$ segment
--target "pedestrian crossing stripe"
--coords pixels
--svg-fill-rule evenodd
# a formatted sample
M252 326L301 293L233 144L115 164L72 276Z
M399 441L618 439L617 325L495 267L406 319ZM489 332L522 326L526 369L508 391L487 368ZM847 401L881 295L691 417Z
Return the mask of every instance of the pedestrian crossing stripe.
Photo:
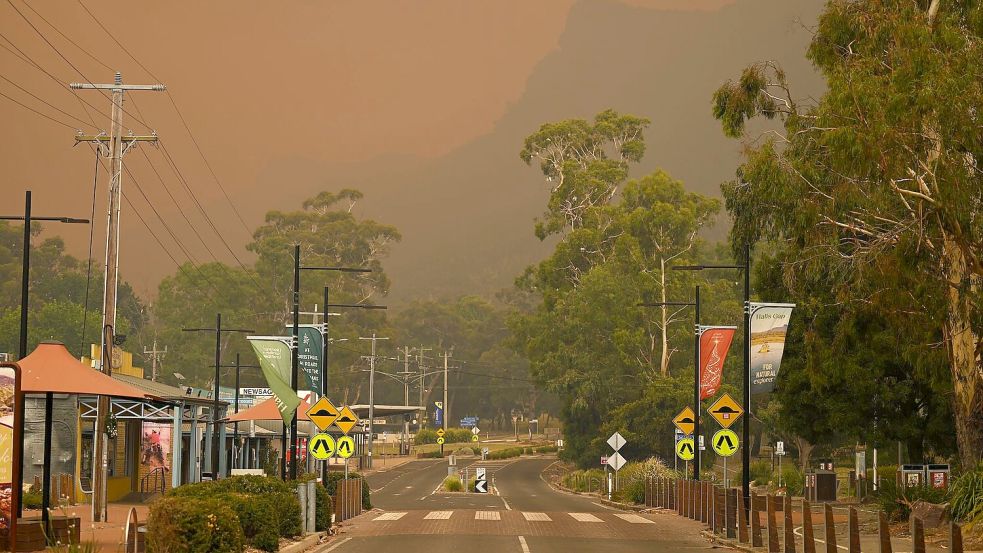
M588 513L568 513L570 516L579 522L603 522L601 519L592 514Z
M373 519L373 521L397 521L403 517L408 513L404 512L387 512Z
M527 521L536 521L551 522L552 520L546 513L538 512L523 512L522 514Z
M475 520L488 520L499 521L501 520L501 516L500 512L496 511L476 511L475 516Z
M615 514L613 515L627 522L635 524L654 524L654 521L647 519L636 514Z
M446 520L450 519L453 514L453 511L432 511L423 518L426 520Z

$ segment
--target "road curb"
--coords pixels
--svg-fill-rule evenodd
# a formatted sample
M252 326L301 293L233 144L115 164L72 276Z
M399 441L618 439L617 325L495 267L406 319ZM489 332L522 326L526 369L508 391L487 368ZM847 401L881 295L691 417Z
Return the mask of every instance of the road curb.
M279 553L300 553L320 544L322 537L326 537L326 532L317 532L309 535L300 541L292 544L284 548L279 550Z
M608 500L602 497L591 494L587 494L575 491L553 483L546 479L540 472L540 479L543 481L555 491L567 494L593 498L596 497L603 505L625 511L641 512L648 509L643 505L638 505L622 503Z
M733 540L719 536L708 530L701 530L701 535L712 543L717 543L730 548L747 553L758 553L762 550L757 550L749 545L743 544Z

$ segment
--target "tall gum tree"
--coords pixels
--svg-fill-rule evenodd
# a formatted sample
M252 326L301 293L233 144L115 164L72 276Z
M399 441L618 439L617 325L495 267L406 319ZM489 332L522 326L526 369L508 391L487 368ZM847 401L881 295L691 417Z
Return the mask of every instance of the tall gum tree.
M726 82L713 96L713 111L728 136L747 137L746 122L757 115L781 120L781 128L750 140L736 181L723 185L727 208L736 220L731 239L737 244L767 239L800 254L784 268L790 289L820 263L832 265L830 285L848 301L866 302L882 309L885 317L900 328L915 325L940 328L950 367L952 404L960 462L971 467L983 458L983 315L979 283L983 275L983 179L980 163L983 151L983 5L978 1L866 1L830 0L820 19L807 56L827 79L828 91L814 103L797 101L781 68L770 61L746 68L737 82ZM887 269L906 273L910 287L896 288L897 274L885 275ZM924 351L943 346L925 341Z

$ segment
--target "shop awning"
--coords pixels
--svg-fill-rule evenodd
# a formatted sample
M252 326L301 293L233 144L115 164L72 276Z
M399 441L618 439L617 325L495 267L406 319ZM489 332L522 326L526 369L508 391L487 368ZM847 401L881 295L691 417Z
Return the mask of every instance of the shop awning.
M283 421L276 403L275 398L271 398L256 405L232 415L225 420L228 422L263 421ZM309 421L307 413L311 405L305 397L301 402L298 407L297 417L299 421Z
M41 342L34 351L18 362L22 370L22 392L29 394L47 393L92 395L134 399L156 399L144 391L114 379L82 363L70 354L64 344L57 342Z

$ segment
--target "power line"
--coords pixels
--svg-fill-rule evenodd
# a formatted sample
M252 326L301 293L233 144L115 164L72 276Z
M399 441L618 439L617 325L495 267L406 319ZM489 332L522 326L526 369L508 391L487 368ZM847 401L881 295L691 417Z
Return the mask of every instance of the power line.
M28 3L27 0L22 0L25 6L29 9L56 32L71 44L108 70L111 71L115 71L115 69L107 64L84 48L78 44L55 26L51 23Z
M86 126L90 126L90 124L79 118L57 107L36 95L2 74L0 74L0 78L6 81L18 89L40 102L64 115L81 123Z
M22 107L53 122L66 127L77 132L77 128L69 124L54 118L35 109L13 98L2 92L0 92L0 96L1 96Z
M204 153L189 125L170 91L166 91L166 94L205 165L216 183L224 195L227 202L237 217L240 223L249 236L252 236L252 231L245 222L240 212L230 197ZM85 5L81 0L77 0L78 3L95 22L117 45L129 57L154 80L160 81L135 55L131 53Z

